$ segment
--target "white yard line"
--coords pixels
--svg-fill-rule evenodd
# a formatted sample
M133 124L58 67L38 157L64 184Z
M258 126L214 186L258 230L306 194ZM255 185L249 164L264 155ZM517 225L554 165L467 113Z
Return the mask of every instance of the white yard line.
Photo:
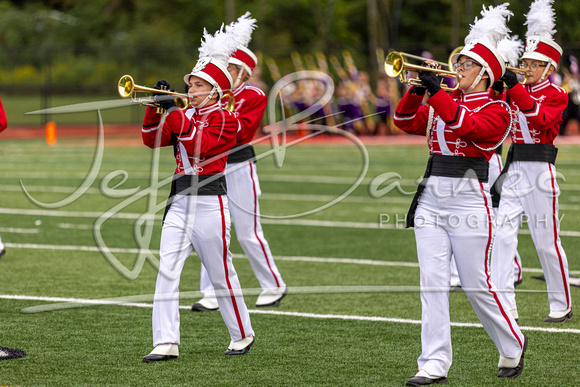
M25 185L26 190L29 192L39 192L62 193L71 193L75 192L78 187L62 186L56 186L34 185ZM22 192L23 190L22 186L18 185L0 185L0 191L11 192ZM102 194L99 188L88 188L85 193L90 194Z
M47 210L37 209L7 208L0 208L0 214L22 215L37 216L63 217L68 218L98 218L106 212L74 211ZM144 215L140 213L117 213L111 216L112 218L133 219L138 219ZM162 219L162 214L158 214L155 219Z
M274 259L280 261L294 261L309 262L332 263L351 264L377 266L412 267L419 268L418 263L412 262L390 261L350 258L322 257L300 256L281 256L275 255ZM100 248L96 246L60 245L39 244L25 243L5 243L5 247L12 248L56 250L80 251L95 252L101 252ZM136 248L120 248L108 247L109 251L116 253L123 253L134 254L139 253L140 250ZM523 267L523 272L542 273L542 269L538 268L527 268ZM239 259L246 259L245 254L233 254L233 257ZM580 271L570 270L568 274L580 275ZM154 254L158 254L160 250L151 249L150 252Z
M0 233L7 233L28 234L35 234L39 233L40 230L37 228L18 228L4 227L0 227Z
M419 325L422 321L418 320L372 316L343 315L327 314L321 314L283 311L269 310L248 310L252 314L257 314L283 316L323 319L335 319L361 321L384 322ZM35 301L44 301L62 303L64 308L67 303L90 305L111 305L135 307L152 308L152 304L148 303L126 302L121 299L116 301L109 299L103 300L72 298L46 297L19 295L0 295L0 299L26 300ZM520 329L526 331L534 331L556 333L565 333L580 334L580 329L560 328L553 328L531 327L521 326ZM457 327L482 328L482 325L477 323L469 323L451 322L451 326ZM191 305L180 306L180 309L190 310ZM52 308L53 311L59 308Z
M339 195L303 194L291 194L269 193L262 193L260 200L272 200L320 202L329 202L337 198ZM346 202L363 203L374 203L379 202L383 204L392 202L397 203L402 203L406 204L410 203L412 196L404 197L387 197L373 198L369 196L359 196L351 195L342 200ZM77 187L63 186L49 186L31 185L26 187L26 191L31 192L72 193L76 191ZM0 185L0 192L22 192L22 187L17 185ZM91 194L104 195L99 188L88 188L85 194ZM413 185L413 182L408 182L408 185Z
M336 176L298 175L272 174L266 173L260 173L259 177L260 181L267 182L282 182L295 183L341 185L353 185L359 176L345 177ZM28 191L40 191L45 190L49 192L73 192L77 187L63 186L49 186L33 185L27 184L27 178L37 180L50 180L58 178L67 179L75 178L81 180L85 178L86 174L80 173L63 175L51 173L33 173L11 174L8 172L2 174L2 178L20 178ZM576 191L580 190L580 184L569 184L564 182L560 186L560 190L565 191ZM0 191L20 191L23 189L18 185L12 185L6 184L0 186ZM417 186L417 180L400 178L396 180L403 186ZM367 185L381 174L377 172L375 176L364 177L361 182L361 185ZM131 178L148 179L151 175L139 173L130 172ZM97 188L91 188L91 193L98 193L101 191ZM105 176L98 176L99 181Z
M332 221L309 219L280 219L263 217L260 221L264 224L279 225L306 226L340 228L377 229L399 230L408 232L412 229L404 229L403 224L404 214L401 213L400 224L396 225L394 222L395 215L390 214L393 222L384 224L380 222L360 222ZM0 208L0 214L5 214L35 216L63 217L68 218L99 218L104 212L74 211L45 210L39 209L4 208ZM126 219L138 219L142 217L144 213L117 213L110 216L111 218ZM580 237L580 231L570 231L562 230L560 234L563 236ZM530 235L530 231L526 229L521 229L520 234ZM163 215L158 213L155 217L156 220L161 220ZM63 228L74 228L69 224ZM80 230L86 228L86 226L79 226Z

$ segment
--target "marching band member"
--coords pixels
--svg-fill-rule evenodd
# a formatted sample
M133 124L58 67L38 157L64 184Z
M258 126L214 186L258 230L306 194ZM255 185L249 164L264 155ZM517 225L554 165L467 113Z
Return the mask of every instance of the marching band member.
M160 266L156 285L153 309L153 351L142 359L145 363L177 359L180 341L179 318L179 282L184 263L194 248L207 271L211 282L217 292L220 311L231 337L231 342L225 355L238 355L247 353L254 341L254 335L229 248L230 240L230 220L225 178L223 174L229 152L235 141L240 125L234 115L221 107L220 102L224 91L231 89L232 81L226 67L228 58L235 48L230 36L220 30L213 36L204 31L204 39L199 49L200 58L190 74L184 75L184 80L189 86L189 94L193 108L185 113L176 107L172 99L162 103L168 113L165 120L151 108L147 108L142 133L144 144L152 148L176 144L177 166L162 230L160 252ZM156 88L169 87L167 81L159 81Z
M412 386L445 383L452 360L449 308L450 258L454 255L463 288L485 330L496 346L500 354L498 377L517 377L522 371L527 339L503 304L503 300L490 282L488 262L494 225L491 215L491 199L487 188L488 162L510 126L510 113L501 101L490 101L488 87L505 72L505 65L496 49L497 42L507 33L506 18L512 15L505 4L482 11L482 19L476 21L465 40L466 44L462 51L452 57L453 66L460 78L458 88L451 96L441 89L439 80L433 71L419 72L423 86L412 86L397 106L394 122L401 129L411 134L428 135L430 155L424 181L420 186L409 211L407 226L414 226L419 260L422 312L421 354L418 359L419 372L406 383ZM428 106L421 106L425 91L429 91Z
M257 299L256 306L261 307L278 306L286 293L286 286L275 263L268 243L264 236L260 221L259 198L261 193L256 169L254 148L249 144L253 138L263 117L267 103L267 97L260 89L248 85L244 82L249 78L257 64L257 56L247 48L256 22L248 12L227 28L238 43L237 49L228 60L228 70L234 82L233 95L236 101L234 114L240 122L241 129L237 134L237 140L229 155L225 172L231 213L238 240L250 262L252 268L263 290ZM204 297L192 306L192 310L197 311L215 310L219 307L206 269L202 265L201 272L200 287ZM224 103L228 102L226 97Z
M564 322L573 315L571 299L567 258L561 244L558 211L558 197L560 192L556 178L555 162L557 151L554 145L554 139L558 134L563 112L567 105L568 95L563 89L551 83L548 78L556 69L563 50L552 38L555 25L555 18L551 0L536 0L531 4L527 19L526 47L522 58L522 68L529 73L525 87L519 83L515 73L508 70L502 79L507 85L507 97L518 114L517 126L512 133L512 142L502 176L493 188L501 193L497 218L498 230L492 253L492 278L498 287L510 290L507 294L511 314L517 316L511 261L517 246L517 236L524 213L527 217L529 229L546 279L550 312L543 322Z
M518 57L522 54L524 45L517 35L512 37L506 36L498 44L497 48L507 66L517 67L518 61ZM501 159L503 145L499 145L489 162L490 166L489 179L489 184L490 188L496 182L500 175L503 168L502 157ZM513 266L514 286L522 283L522 263L520 255L516 248L513 260ZM494 94L494 86L503 92L504 84L502 80L497 80L489 91ZM497 220L498 202L494 201L492 196L493 211ZM497 285L494 280L493 271L491 277L493 283ZM518 316L514 314L514 318L518 321Z
M523 50L523 42L516 36L512 37L506 36L497 44L497 49L504 61L506 66L517 66L518 59ZM488 178L489 186L492 186L500 175L503 167L501 156L502 152L502 144L496 148L494 153L489 160L489 174ZM514 258L514 284L519 284L522 280L522 269L521 258L516 250ZM451 288L461 286L454 259L452 259L451 266ZM499 93L503 92L504 84L502 80L497 80L492 86L489 92L494 93L496 88ZM497 220L497 209L499 202L493 201L492 197L494 215ZM496 284L492 274L491 278L493 283ZM516 315L513 317L518 321L518 316ZM497 99L496 96L491 98Z
M7 126L7 120L5 112L2 103L1 98L0 100L0 132L2 132ZM4 255L6 251L3 243L1 237L0 238L0 258Z

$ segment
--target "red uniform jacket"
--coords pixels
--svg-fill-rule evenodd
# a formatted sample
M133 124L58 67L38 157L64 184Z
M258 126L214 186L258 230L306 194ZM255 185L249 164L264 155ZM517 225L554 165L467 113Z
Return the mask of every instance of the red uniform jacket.
M443 89L426 101L434 108L435 112L429 142L430 154L451 155L466 157L485 157L489 161L495 150L485 151L477 148L472 142L483 148L489 148L497 144L503 136L509 124L510 116L508 109L504 105L497 103L491 104L480 110L476 110L491 100L488 91L464 94L459 89L448 95ZM424 96L411 94L407 92L397 106L394 118L395 125L407 133L426 136L428 117L429 106L421 105Z
M235 98L235 105L234 114L240 120L241 128L237 135L237 141L236 145L242 145L251 142L263 118L267 103L267 96L259 88L243 83L234 90L233 94ZM221 103L227 103L227 99L225 96Z
M518 117L515 130L512 130L512 143L545 144L549 144L553 145L554 140L559 132L559 127L562 121L562 114L568 103L568 96L565 90L553 84L548 79L538 84L525 86L518 84L507 91L511 105L513 110L518 111Z
M6 116L1 100L0 101L0 132L4 130L7 126L7 120Z
M143 122L142 136L144 144L151 148L174 145L176 140L184 146L188 159L196 174L203 175L219 174L223 173L229 151L236 143L236 135L240 127L239 121L233 114L221 108L219 104L215 104L198 110L190 108L191 119L187 118L184 111L177 109L168 114L164 123L160 125L161 115L156 113L154 109L148 108ZM185 174L181 150L179 145L176 149L176 174Z

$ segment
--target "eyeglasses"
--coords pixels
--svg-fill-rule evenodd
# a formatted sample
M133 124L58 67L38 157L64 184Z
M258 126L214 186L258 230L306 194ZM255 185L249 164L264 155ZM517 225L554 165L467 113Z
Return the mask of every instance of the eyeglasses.
M530 64L524 63L519 65L520 69L524 69L529 68L529 69L534 71L541 67L545 67L547 66L546 64L542 65L536 63Z
M456 71L461 67L465 68L464 69L464 70L468 70L472 68L475 65L479 66L480 65L475 62L470 60L466 60L466 61L459 63L461 62L457 62L453 64L453 70Z

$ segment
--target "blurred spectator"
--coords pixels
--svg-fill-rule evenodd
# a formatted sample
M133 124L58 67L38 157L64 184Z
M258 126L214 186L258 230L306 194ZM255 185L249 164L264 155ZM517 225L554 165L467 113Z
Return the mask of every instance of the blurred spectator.
M376 97L373 93L370 84L370 79L367 72L360 72L357 79L354 84L357 102L363 114L361 118L362 122L362 128L360 134L374 134L376 125L373 117L371 115L375 112L369 107L369 103L374 104Z
M257 87L267 94L268 90L268 86L262 79L262 70L260 66L256 66L250 77L246 83L251 86Z
M363 123L360 118L363 116L360 106L356 97L353 92L355 88L351 85L347 85L344 81L340 81L335 90L336 102L338 106L338 110L342 113L342 129L349 131L355 134L357 134L363 131Z
M572 55L567 55L561 68L561 81L560 86L565 89L568 94L568 104L562 115L563 121L560 126L559 131L560 135L567 135L567 128L570 120L576 120L577 123L580 122L580 113L579 109L580 103L580 87L579 66L577 58Z
M396 79L387 77L384 73L379 76L374 89L370 84L370 78L367 72L357 70L351 56L345 56L345 70L336 57L329 58L334 70L334 76L338 75L339 81L335 86L334 95L330 103L325 106L317 106L317 110L307 118L298 123L299 126L305 122L332 127L336 125L340 128L357 135L386 135L399 134L400 132L393 129L391 107L397 104L400 97L398 87L404 87ZM324 95L325 87L321 82L310 80L297 80L283 87L282 94L282 99L285 117L289 117L310 108ZM292 58L296 72L303 69L299 53L293 53ZM258 71L254 81L251 77L248 83L265 89ZM324 66L317 70L328 74L329 70L325 60L319 60ZM304 124L297 133L302 135L311 130ZM270 74L274 63L272 59L269 63Z
M390 107L391 101L391 96L388 79L384 76L377 80L376 92L376 96L373 102L375 108L375 112L378 113L378 121L374 135L384 135L391 134L391 125L390 121L391 111Z

